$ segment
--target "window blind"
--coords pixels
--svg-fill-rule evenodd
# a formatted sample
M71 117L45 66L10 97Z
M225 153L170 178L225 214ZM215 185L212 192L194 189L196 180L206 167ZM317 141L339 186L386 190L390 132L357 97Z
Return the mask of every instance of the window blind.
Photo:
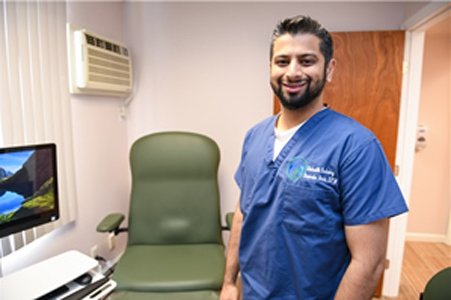
M40 2L36 1L16 2L1 0L0 5L0 141L1 147L50 142L57 143L60 210L60 220L3 238L0 243L0 255L6 255L22 247L55 228L76 220L76 199L70 104L68 90L65 25L66 21L66 7L64 2Z

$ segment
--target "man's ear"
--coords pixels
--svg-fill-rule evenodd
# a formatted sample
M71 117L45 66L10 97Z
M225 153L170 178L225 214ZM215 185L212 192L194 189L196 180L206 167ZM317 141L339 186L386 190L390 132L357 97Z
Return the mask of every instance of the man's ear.
M327 82L331 82L333 77L334 72L336 64L336 61L333 57L329 62L328 66L327 67L326 74L326 78Z

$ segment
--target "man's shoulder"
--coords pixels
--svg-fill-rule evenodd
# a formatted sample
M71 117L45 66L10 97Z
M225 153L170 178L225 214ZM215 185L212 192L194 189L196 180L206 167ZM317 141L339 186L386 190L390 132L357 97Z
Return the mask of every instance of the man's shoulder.
M248 130L247 135L248 137L260 134L266 134L271 133L274 129L275 119L276 121L277 116L273 115L264 119L257 123Z
M277 120L277 115L272 115L270 116L265 118L257 123L253 126L252 126L250 130L267 129L268 127L270 128L274 128L275 122L276 118Z
M374 133L368 128L356 120L348 116L336 111L329 110L328 121L329 119L328 126L334 129L334 132L342 134L346 136L352 136L357 137L360 139L370 139L375 138Z

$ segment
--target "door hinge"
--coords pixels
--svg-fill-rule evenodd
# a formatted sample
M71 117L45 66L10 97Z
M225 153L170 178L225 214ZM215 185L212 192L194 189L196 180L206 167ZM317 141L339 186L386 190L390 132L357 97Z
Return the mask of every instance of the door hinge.
M394 170L394 176L398 176L399 174L400 169L399 165L395 165Z
M404 74L408 73L409 69L409 62L406 60L404 60L403 63L403 70L402 68L403 74Z
M389 269L390 265L390 260L389 259L385 259L384 268L385 269Z

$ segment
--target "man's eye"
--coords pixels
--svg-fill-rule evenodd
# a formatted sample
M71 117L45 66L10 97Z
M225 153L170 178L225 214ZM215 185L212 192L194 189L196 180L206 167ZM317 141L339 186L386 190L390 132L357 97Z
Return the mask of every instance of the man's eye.
M317 61L317 59L310 57L306 57L301 59L300 60L300 64L304 66L309 66L314 65Z
M276 65L281 66L285 66L289 64L288 60L276 60Z

